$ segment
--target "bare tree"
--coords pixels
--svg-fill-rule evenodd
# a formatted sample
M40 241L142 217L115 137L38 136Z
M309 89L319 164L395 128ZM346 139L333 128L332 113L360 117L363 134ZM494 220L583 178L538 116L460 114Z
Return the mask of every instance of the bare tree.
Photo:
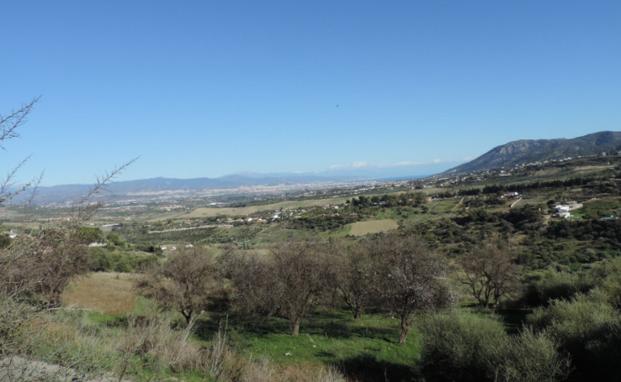
M189 324L195 315L207 309L208 303L214 292L216 284L216 273L213 258L198 247L191 250L185 250L169 258L161 267L138 283L137 288L143 295L155 299L161 306L178 311Z
M292 336L299 335L301 321L318 301L320 297L326 290L327 263L325 259L325 247L316 243L308 242L283 243L273 248L272 253L271 276L274 280L273 293L278 305L279 312L289 320Z
M413 313L418 310L424 310L438 307L450 303L450 294L444 281L445 271L445 265L441 257L430 250L418 239L412 236L405 237L397 236L384 236L375 241L373 250L376 266L376 277L375 284L385 306L400 318L400 332L399 343L404 344L413 321Z
M368 243L364 241L350 244L337 243L332 245L332 262L331 271L335 288L345 304L353 314L354 319L359 318L370 300L374 290L373 280L375 267Z
M219 257L219 267L224 277L230 280L233 287L232 301L234 309L239 312L245 314L258 313L269 317L278 312L278 305L277 296L273 293L275 286L275 281L272 275L272 263L266 258L254 252L242 251L227 251Z
M79 242L74 230L61 229L44 229L30 235L20 235L0 256L0 269L5 270L0 276L0 288L3 293L14 296L28 297L49 307L58 306L63 291L72 277L83 273L87 271L86 247Z
M510 248L503 242L500 239L496 238L487 241L480 245L459 260L463 269L462 283L468 287L472 296L481 307L497 307L503 297L512 291L515 287L515 283L517 275L517 266L514 264Z

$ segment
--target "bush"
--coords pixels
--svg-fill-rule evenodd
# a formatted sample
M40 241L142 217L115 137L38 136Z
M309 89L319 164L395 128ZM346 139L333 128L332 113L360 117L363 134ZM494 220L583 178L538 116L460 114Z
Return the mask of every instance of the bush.
M94 242L103 242L104 238L102 231L96 227L79 227L76 232L77 241L81 244L88 244Z
M529 318L535 329L541 331L545 330L559 344L561 349L570 354L575 369L570 378L578 381L587 376L591 379L598 380L616 380L621 373L621 365L618 361L621 357L621 322L617 313L611 305L606 302L595 299L593 295L585 295L581 294L569 301L556 300L552 302L548 308L538 308Z
M530 230L539 228L543 219L542 214L537 206L531 205L527 205L525 206L511 209L511 210L502 216L503 219L511 223L516 229L521 230Z
M96 248L88 248L88 254L87 259L89 271L96 272L134 272L144 270L157 263L159 258L154 255L112 250L107 249L94 247Z
M553 339L544 332L536 333L530 329L524 329L519 335L511 339L507 344L500 367L497 370L497 379L502 381L533 382L555 381L564 379L569 369L569 359L560 355L557 349L557 345Z
M432 380L443 381L472 381L493 380L496 366L500 364L502 349L506 348L508 337L501 323L495 320L472 314L460 313L450 313L446 314L437 314L426 317L422 324L423 339L422 366L423 374Z
M556 343L546 333L536 333L528 328L513 338L506 333L502 324L496 320L472 314L456 313L448 314L436 314L425 319L423 323L423 338L422 371L426 378L435 381L530 381L535 382L560 380L565 376L570 362L558 352Z
M45 229L28 236L24 235L15 239L8 248L0 250L0 292L26 299L30 299L47 306L58 306L60 302L60 297L65 287L73 277L84 273L88 270L85 246L78 242L79 237L74 229L66 229L62 227L58 229Z
M20 336L23 328L32 314L33 310L29 305L17 302L8 296L4 295L0 295L0 359L9 354L15 353L20 347Z
M598 290L597 293L602 295L604 301L606 301L618 310L621 309L621 258L615 258L595 264L590 272L590 276L598 286Z
M3 249L9 246L11 242L11 240L8 234L4 233L0 233L0 249Z
M562 299L566 300L570 299L579 293L584 293L590 290L594 285L582 275L549 270L532 274L529 278L522 299L523 304L533 307L544 306L548 304L551 300Z

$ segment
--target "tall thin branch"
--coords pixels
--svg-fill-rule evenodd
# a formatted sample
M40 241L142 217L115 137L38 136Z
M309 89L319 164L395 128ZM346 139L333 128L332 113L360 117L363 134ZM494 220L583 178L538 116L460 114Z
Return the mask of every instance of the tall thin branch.
M32 190L29 198L26 205L28 207L32 207L33 203L45 173L45 171L42 171L38 177L33 181L32 186Z
M29 188L31 184L31 181L17 188L14 188L14 180L19 170L27 163L30 158L30 155L20 162L6 175L4 179L0 184L0 203L4 203Z
M19 135L17 129L23 124L35 105L40 99L40 97L36 97L29 102L5 116L0 115L0 148L4 149L3 144L7 141L18 137Z
M107 186L121 173L140 158L136 157L130 160L99 177L96 179L96 183L90 188L86 195L81 198L76 205L77 209L75 216L76 224L90 219L102 205L99 203L91 203L92 199L99 194L104 191Z

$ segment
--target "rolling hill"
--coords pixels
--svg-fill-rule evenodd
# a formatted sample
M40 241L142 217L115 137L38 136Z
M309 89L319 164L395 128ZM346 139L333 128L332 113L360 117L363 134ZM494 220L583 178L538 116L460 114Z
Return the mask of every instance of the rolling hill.
M460 173L512 167L516 165L541 161L599 154L603 152L621 151L621 132L603 131L571 139L516 140L496 147L475 159L446 171L446 173Z

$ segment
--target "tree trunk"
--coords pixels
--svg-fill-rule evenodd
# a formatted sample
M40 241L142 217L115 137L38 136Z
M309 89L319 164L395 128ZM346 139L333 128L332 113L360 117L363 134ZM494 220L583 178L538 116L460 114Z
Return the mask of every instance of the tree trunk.
M192 311L186 311L182 310L181 313L185 319L186 321L186 325L188 325L190 324L193 313Z
M405 344L406 342L407 336L409 332L410 326L408 322L407 323L407 318L401 318L401 322L400 326L401 330L400 331L399 344Z
M360 318L361 314L361 308L359 307L355 307L353 311L353 317L355 320L359 318Z
M297 336L299 335L300 323L300 319L295 318L291 323L291 335L293 336Z

